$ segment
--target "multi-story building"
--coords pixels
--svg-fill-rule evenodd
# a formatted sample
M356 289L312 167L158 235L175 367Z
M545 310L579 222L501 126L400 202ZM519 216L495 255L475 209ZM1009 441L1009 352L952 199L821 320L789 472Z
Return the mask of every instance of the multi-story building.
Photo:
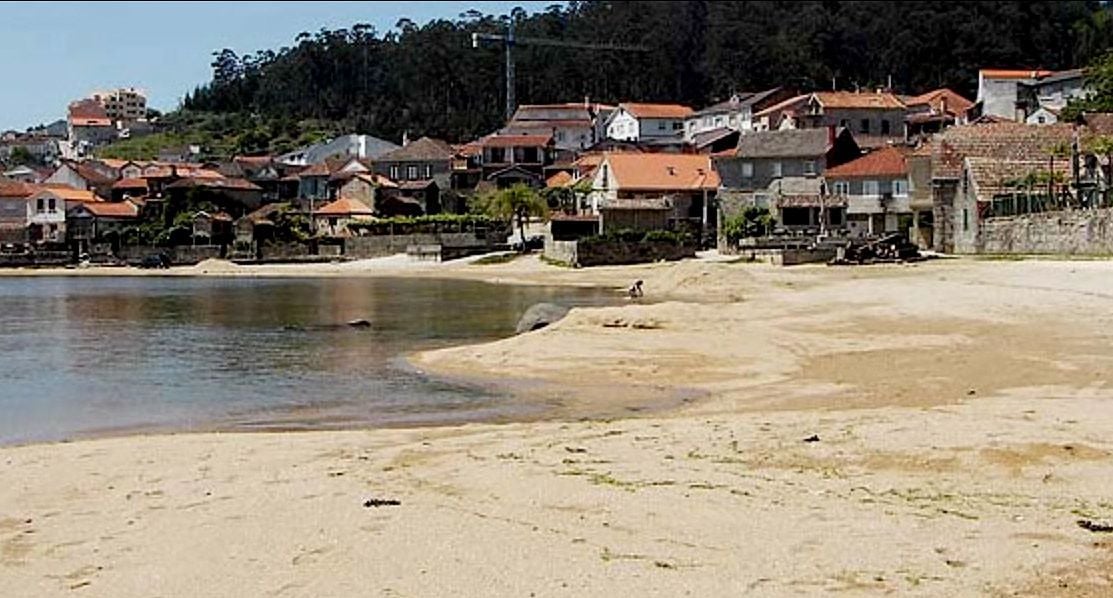
M90 94L90 98L102 105L108 118L115 121L134 121L147 118L147 100L145 92L131 87L128 88L119 88L107 91L97 91Z

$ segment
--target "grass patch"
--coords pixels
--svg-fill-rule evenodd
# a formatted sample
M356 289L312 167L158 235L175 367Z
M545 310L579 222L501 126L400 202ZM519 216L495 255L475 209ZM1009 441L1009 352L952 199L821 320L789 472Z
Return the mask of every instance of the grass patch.
M540 261L544 264L557 267L573 269L575 266L562 261L550 258L542 254L540 257Z

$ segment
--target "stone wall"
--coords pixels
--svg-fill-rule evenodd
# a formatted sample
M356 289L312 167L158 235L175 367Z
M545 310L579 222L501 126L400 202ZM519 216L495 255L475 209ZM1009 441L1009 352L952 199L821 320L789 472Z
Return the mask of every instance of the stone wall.
M980 225L981 253L992 254L1045 254L1068 255L1113 255L1113 209L1075 210L1001 218L989 218Z
M577 255L577 241L568 241L554 240L550 236L546 236L543 256L549 260L570 266L574 266L578 264Z
M695 258L696 250L695 245L679 245L670 241L648 241L634 242L612 241L595 241L587 243L580 241L547 241L544 254L546 258L566 265L580 267L650 263L658 261L674 261L687 258Z
M488 249L493 250L498 243L496 238L488 237L477 237L473 232L464 233L432 233L401 235L381 235L353 237L344 240L344 256L353 259L363 259L388 256L407 252L407 247L425 245L439 245L448 250L456 253Z
M128 263L136 263L140 262L149 255L166 254L174 265L193 265L206 259L223 257L223 251L221 246L182 246L168 247L146 246L122 246L117 253L118 257Z

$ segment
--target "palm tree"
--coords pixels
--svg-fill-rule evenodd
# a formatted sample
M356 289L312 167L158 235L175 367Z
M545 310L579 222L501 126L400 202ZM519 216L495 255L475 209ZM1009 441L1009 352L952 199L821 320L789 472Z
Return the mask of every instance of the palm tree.
M523 251L525 250L526 240L524 229L526 219L531 216L546 217L548 213L547 203L535 190L524 184L519 183L507 188L499 190L487 195L480 200L484 212L495 218L504 219L514 219L519 231Z

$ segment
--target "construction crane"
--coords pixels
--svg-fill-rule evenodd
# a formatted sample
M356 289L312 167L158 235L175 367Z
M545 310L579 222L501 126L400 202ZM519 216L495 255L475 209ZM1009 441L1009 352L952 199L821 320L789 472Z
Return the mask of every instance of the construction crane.
M515 67L513 53L513 48L518 45L544 46L591 50L642 52L649 51L646 47L636 46L605 44L594 44L528 37L516 37L514 30L514 21L510 20L505 34L472 33L472 48L478 48L485 43L493 45L498 44L503 46L505 55L506 109L506 118L509 122L516 110L515 91Z

